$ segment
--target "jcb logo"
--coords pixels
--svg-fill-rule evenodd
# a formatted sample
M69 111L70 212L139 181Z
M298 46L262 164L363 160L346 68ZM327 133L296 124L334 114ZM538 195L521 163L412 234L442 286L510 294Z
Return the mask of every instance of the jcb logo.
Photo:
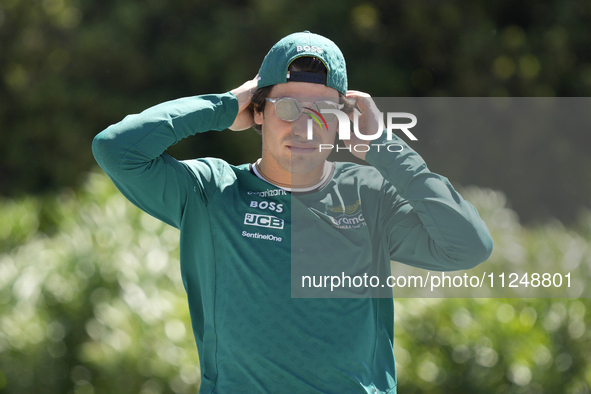
M284 228L284 220L274 216L254 214L250 213L246 213L245 217L244 224L249 225L269 228L282 229Z

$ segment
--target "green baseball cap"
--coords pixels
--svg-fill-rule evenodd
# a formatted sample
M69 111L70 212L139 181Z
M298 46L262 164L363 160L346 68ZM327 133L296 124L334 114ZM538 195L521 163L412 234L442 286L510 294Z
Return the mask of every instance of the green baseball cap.
M286 36L274 45L264 59L259 71L257 88L288 82L309 82L323 84L336 90L346 95L347 89L347 77L345 60L340 50L334 42L320 35L305 31ZM326 67L328 72L327 76L304 72L294 72L288 73L288 67L294 60L301 57L315 57L322 61Z

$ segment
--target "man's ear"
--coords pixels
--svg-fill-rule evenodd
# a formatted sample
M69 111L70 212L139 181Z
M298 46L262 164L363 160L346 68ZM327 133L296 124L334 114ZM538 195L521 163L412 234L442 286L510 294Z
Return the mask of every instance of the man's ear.
M262 111L260 111L258 106L254 106L253 111L253 117L254 123L259 124L257 125L262 125L264 119L264 115Z

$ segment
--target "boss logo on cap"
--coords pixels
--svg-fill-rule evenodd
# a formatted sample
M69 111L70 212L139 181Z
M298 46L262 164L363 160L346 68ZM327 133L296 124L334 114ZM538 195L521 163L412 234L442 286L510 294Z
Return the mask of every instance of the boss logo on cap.
M312 52L316 52L320 54L324 52L323 51L320 47L304 45L305 46L297 46L297 52L303 51Z

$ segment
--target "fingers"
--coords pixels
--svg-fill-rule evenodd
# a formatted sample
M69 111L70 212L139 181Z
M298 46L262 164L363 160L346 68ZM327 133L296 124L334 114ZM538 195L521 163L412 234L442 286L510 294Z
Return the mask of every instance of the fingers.
M240 86L230 91L237 97L239 109L236 119L229 128L231 130L238 131L247 129L251 127L254 121L252 112L250 108L252 96L256 90L258 81L258 74L252 79L247 81Z
M252 93L256 90L258 82L258 73L254 78L248 81L243 84L244 88L250 92L252 96Z
M367 93L363 92L354 90L347 90L347 94L345 95L349 98L364 97L372 97Z
M240 86L230 91L236 96L238 100L239 108L239 112L241 112L249 106L251 99L253 95L256 90L258 81L258 74L252 79L247 81Z
M370 108L375 107L375 103L369 94L364 92L353 90L348 90L346 96L349 99L353 99L357 107L362 113L366 111L366 109Z

